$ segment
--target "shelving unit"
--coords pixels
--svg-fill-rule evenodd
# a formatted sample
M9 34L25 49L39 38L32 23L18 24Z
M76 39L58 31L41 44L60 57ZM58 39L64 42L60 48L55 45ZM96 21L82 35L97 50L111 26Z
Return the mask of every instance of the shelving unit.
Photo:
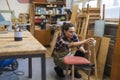
M64 1L59 1L59 0L55 2L32 2L32 10L30 10L34 12L31 12L32 16L31 20L32 22L32 27L34 32L33 33L35 37L38 41L44 45L50 45L50 43L51 39L50 41L51 35L51 30L47 30L46 28L46 24L56 24L57 22L57 20L63 21L67 20L67 15L64 9L65 6L66 8L66 2L63 0ZM43 37L46 36L48 37Z
M59 20L63 21L67 19L67 16L64 10L65 5L66 6L65 2L45 2L47 3L43 2L33 2L33 7L34 11L33 9L34 13L32 14L34 14L33 18L34 16L34 20L38 19L42 20L40 18L41 15L45 17L45 23L54 24L58 23L57 22L57 20ZM36 25L36 22L34 22L34 25Z

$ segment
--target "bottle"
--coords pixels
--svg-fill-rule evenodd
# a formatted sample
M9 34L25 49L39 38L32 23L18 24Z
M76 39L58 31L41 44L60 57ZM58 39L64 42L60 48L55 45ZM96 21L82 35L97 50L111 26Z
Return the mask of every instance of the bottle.
M17 41L22 41L22 32L20 28L19 30L14 32L14 40Z

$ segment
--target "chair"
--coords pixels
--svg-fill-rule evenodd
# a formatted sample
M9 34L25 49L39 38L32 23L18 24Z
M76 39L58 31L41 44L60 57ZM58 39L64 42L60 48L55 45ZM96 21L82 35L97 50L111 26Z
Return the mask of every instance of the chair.
M86 37L88 26L89 18L89 14L85 14L82 13L78 14L78 15L75 22L75 26L76 32L78 36L80 39L80 40L84 40Z
M0 14L0 26L4 26L2 25L8 26L8 30L11 31L12 31L12 22L10 21L6 21L1 13Z
M61 31L58 29L56 29L54 33L53 38L50 44L50 48L47 49L46 54L47 57L51 57L55 46L57 41L57 38Z
M93 67L94 66L90 65L90 61L88 60L90 60L90 56L89 55L88 59L84 57L71 56L67 56L64 58L64 62L66 65L66 80L68 80L68 74L69 72L68 71L70 66L72 66L71 70L72 68L71 72L72 70L72 80L74 80L74 67L77 66L77 68L84 69L85 68L86 69L85 67L89 68L86 70L88 70L88 80L90 80L90 74L91 70ZM94 56L95 70L95 80L97 80L97 67L96 60L95 56L96 58L95 49L95 45L88 45L88 51L91 52L90 48L91 49L93 49L94 53L93 51L94 55ZM91 47L92 47L93 48L91 48Z

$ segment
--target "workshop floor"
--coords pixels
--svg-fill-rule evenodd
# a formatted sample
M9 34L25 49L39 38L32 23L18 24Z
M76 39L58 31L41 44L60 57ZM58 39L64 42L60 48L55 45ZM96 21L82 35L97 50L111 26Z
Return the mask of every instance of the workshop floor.
M41 67L39 63L41 62L39 58L33 58L33 75L32 79L29 79L28 76L28 64L27 60L29 59L25 58L27 59L18 59L19 66L18 70L14 71L15 72L9 71L5 72L4 71L2 75L0 75L0 80L41 80L41 72L40 74L41 70ZM54 66L53 59L51 58L47 58L46 63L46 79L49 80L65 80L65 78L61 78L57 76L54 70ZM83 79L77 79L77 78L74 80L88 80L86 78L88 77L86 76L81 72L82 76ZM102 80L110 80L109 77L106 77ZM90 79L93 80L95 79Z

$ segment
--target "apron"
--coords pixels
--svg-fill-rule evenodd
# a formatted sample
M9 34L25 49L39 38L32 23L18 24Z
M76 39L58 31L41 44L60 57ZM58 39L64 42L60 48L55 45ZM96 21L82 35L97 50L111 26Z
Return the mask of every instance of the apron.
M63 69L66 69L66 64L64 62L64 57L67 56L74 56L75 55L75 51L71 52L70 53L69 49L63 49L59 50L53 52L54 57L53 55L55 65Z

